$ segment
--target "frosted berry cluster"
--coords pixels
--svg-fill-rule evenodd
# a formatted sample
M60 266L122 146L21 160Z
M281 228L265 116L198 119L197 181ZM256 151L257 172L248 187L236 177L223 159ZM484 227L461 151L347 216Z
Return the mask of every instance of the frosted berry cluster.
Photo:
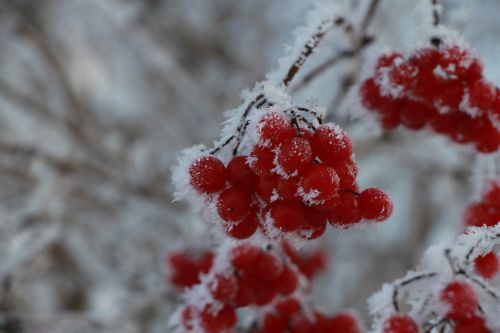
M312 280L317 273L324 269L326 262L325 253L315 251L307 256L300 255L290 243L284 243L276 249L264 248L246 242L237 244L223 245L215 255L209 252L196 259L180 252L170 253L169 258L170 281L177 287L190 287L185 290L186 303L178 313L175 322L185 332L216 333L234 331L239 322L238 318L239 312L252 309L255 314L251 325L242 320L240 324L247 327L247 332L258 333L293 333L297 332L342 333L346 332L361 333L361 324L356 315L347 311L330 317L311 307L308 300L312 285ZM198 268L197 283L180 285L174 276L190 275L189 281L193 281L193 272ZM205 269L207 261L211 263L209 269Z
M323 235L328 221L332 225L345 227L359 222L363 219L378 221L382 221L388 218L392 211L392 203L387 193L375 188L369 188L359 193L356 182L357 166L353 159L352 144L348 135L338 126L331 124L322 124L316 127L310 124L304 128L299 126L299 122L305 118L296 118L277 110L263 114L256 123L253 132L257 137L255 146L247 154L234 157L225 165L222 160L213 155L201 155L189 165L190 184L200 194L208 194L227 234L235 239L244 239L249 237L259 229L270 239L285 233L295 233L306 239L313 239Z
M484 272L489 270L478 269L477 258L491 254L495 255L496 248L500 243L500 226L486 228L470 228L452 244L431 247L426 254L419 270L410 272L404 277L384 286L380 291L369 299L371 313L375 319L373 333L410 333L433 332L474 333L488 333L499 332L500 324L498 317L498 310L500 306L500 295L491 284L491 276L485 276Z
M394 129L400 124L412 130L427 128L450 138L455 142L461 144L473 144L478 152L489 153L497 151L500 145L500 135L498 129L498 117L500 113L500 94L497 88L483 77L483 67L480 60L467 45L457 40L445 42L440 39L435 38L432 45L417 50L406 56L395 52L384 54L377 61L373 75L361 83L360 94L363 105L378 116L383 127L387 129Z
M466 227L475 226L473 227L492 226L497 225L500 220L500 181L492 181L483 193L479 201L473 202L467 207L464 218ZM475 267L478 274L486 279L491 279L495 278L500 270L500 261L497 255L492 251L475 258Z
M263 316L258 328L251 331L251 333L363 333L360 321L355 314L347 311L339 313L330 317L319 311L315 310L309 314L305 314L302 310L302 306L296 299L290 298L277 303L272 309Z

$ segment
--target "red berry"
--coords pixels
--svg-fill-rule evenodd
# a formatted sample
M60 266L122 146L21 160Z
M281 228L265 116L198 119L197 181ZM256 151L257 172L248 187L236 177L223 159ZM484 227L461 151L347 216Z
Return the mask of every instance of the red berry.
M193 321L196 314L196 309L191 305L187 305L182 309L181 314L181 323L184 328L189 331L193 329L194 325L193 326Z
M234 308L226 304L223 308L218 311L214 311L214 310L211 306L207 306L202 312L200 318L202 327L206 333L219 333L226 330L233 328L236 324L237 319L236 314Z
M329 333L330 332L356 333L362 333L362 330L359 319L353 314L349 312L342 312L337 314L332 318L328 320Z
M251 169L254 173L261 177L269 177L273 175L274 162L275 154L271 149L259 146L258 146L253 149L250 155L247 159L247 162Z
M370 78L363 82L360 89L360 93L363 105L367 108L372 110L376 110L381 107L384 98L380 95L380 91L373 78Z
M319 203L330 199L334 197L338 190L340 181L339 177L333 168L327 166L322 164L313 164L306 169L303 173L301 182L302 192L302 197L304 202L310 204Z
M319 211L324 212L329 212L339 207L340 203L340 196L336 193L332 198L323 202L316 204L312 204L311 207Z
M284 317L280 316L279 314L269 313L264 316L264 318L262 324L262 328L260 332L261 333L283 333L286 331L287 327L287 322Z
M378 59L375 67L375 71L376 73L380 71L380 70L384 68L393 66L397 59L402 59L402 55L400 53L396 52L387 52L389 53L382 54Z
M473 316L478 306L478 298L473 288L466 282L456 280L456 281L451 282L441 291L440 296L442 302L449 306L449 309L446 315L449 319L457 320L469 318Z
M481 79L482 80L477 80L473 82L468 86L468 90L470 99L470 104L483 110L487 109L492 105L496 98L496 91L495 87L485 80Z
M298 229L303 224L304 220L304 214L305 214L303 205L301 203L287 202L273 202L269 207L270 215L273 221L273 225L277 228L285 232L292 232Z
M418 333L419 329L417 323L410 316L402 314L395 314L390 317L384 322L383 327L383 333Z
M251 169L247 163L247 156L238 156L233 158L227 166L228 176L230 183L235 186L240 187L247 191L251 191L254 189L257 178L255 174Z
M291 174L302 169L308 165L311 161L313 157L311 147L309 143L305 138L295 137L289 141L285 142L280 148L278 155L278 164L283 170L287 174Z
M333 167L340 179L339 186L341 190L350 188L355 181L357 176L358 169L356 163L352 160L348 160L340 161L330 166Z
M169 253L167 260L171 269L171 273L169 278L169 282L176 287L181 288L190 287L200 282L199 277L201 273L207 273L211 268L213 261L213 256L211 252L207 253L198 259L189 258L183 250L178 252Z
M427 123L437 112L433 109L428 107L421 103L409 100L405 100L402 104L400 117L401 119L401 123L410 129L414 130L418 130L424 127Z
M254 245L248 244L242 244L232 248L230 256L231 264L237 269L244 271L242 272L247 272L251 271L257 262L260 258L262 254L262 250Z
M306 239L315 239L319 237L324 233L326 229L327 217L326 213L317 210L313 208L306 208L305 213L305 221L306 225L300 229L299 234L302 237Z
M486 124L482 129L478 137L476 142L476 146L477 150L483 153L491 153L497 151L500 145L500 135L497 130L494 126L490 124Z
M243 219L248 213L250 209L251 201L250 195L246 192L238 188L232 187L225 190L219 195L217 203L217 209L218 213L223 220L228 221L237 221Z
M494 205L500 205L500 183L497 181L493 181L490 187L486 193L485 193L483 201Z
M238 286L237 292L234 301L234 305L237 307L244 307L254 303L255 299L255 293L253 289L253 287L243 280L244 281L239 281Z
M283 201L301 201L300 197L299 197L297 192L299 179L298 177L294 177L296 178L282 179L278 180L277 185L277 191L280 197Z
M500 269L500 265L499 260L495 252L491 251L484 255L476 257L474 261L475 263L475 269L477 273L481 276L486 279L491 279L496 276Z
M244 239L248 238L254 234L257 229L259 224L258 217L258 212L256 208L252 208L247 216L240 221L235 223L226 223L226 233L233 238L238 239Z
M456 324L455 328L454 333L493 333L492 331L487 328L484 319L478 316L474 316L474 317L464 320L456 321L455 324Z
M272 112L263 116L260 121L258 127L258 132L260 137L260 141L262 145L267 146L274 147L295 136L296 132L287 116L282 112Z
M311 143L313 148L314 153L318 156L321 161L328 164L334 164L339 160L343 160L351 158L352 152L352 143L347 133L337 126L332 124L325 124L317 128L315 132Z
M278 193L277 189L278 185L278 177L271 177L263 178L265 177L260 177L257 182L255 192L260 199L268 203L277 199L277 195Z
M275 307L278 312L285 318L289 318L300 310L301 305L300 304L295 298L288 298L278 303Z
M340 199L340 203L338 207L331 212L329 217L329 221L333 226L346 227L359 222L361 219L361 215L359 207L358 196L348 191L339 192Z
M290 267L286 266L280 275L274 282L277 291L283 295L288 295L294 292L298 286L299 281L297 275Z
M190 182L195 189L197 191L201 193L206 192L211 193L219 191L224 187L227 177L227 171L222 161L212 156L202 156L194 161L189 168Z
M476 203L469 206L466 211L465 216L465 220L466 226L474 226L478 227L485 226L492 226L496 225L499 220L500 222L500 212L495 207L488 204L482 203Z
M230 303L235 297L237 292L238 284L237 280L234 276L230 275L217 274L214 279L214 280L209 283L208 286L213 298L224 303Z
M392 202L389 196L383 191L379 189L375 188L368 188L361 192L358 198L359 203L359 207L362 217L366 219L378 221L382 221L386 219L391 215L393 208Z

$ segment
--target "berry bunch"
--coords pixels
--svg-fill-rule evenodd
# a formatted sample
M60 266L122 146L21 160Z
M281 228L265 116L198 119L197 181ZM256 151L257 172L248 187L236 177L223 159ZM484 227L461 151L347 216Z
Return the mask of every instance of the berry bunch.
M196 288L209 295L207 300L186 305L182 311L181 320L183 327L188 331L192 331L196 327L201 327L202 332L211 333L220 332L231 328L237 323L236 309L250 306L261 307L280 299L286 298L299 291L300 285L304 278L293 264L272 251L267 251L248 243L243 243L230 248L227 253L228 261L223 269L219 271L220 265L210 271Z
M341 312L331 317L329 317L319 311L315 311L311 314L307 315L302 311L302 305L296 299L290 298L282 301L276 304L271 311L267 312L263 317L259 326L251 333L293 333L297 332L306 333L363 333L360 321L355 314L348 312Z
M313 239L321 236L325 231L327 222L335 226L347 226L357 223L362 219L382 221L388 218L392 211L392 203L387 193L375 188L370 188L358 193L358 187L356 183L357 166L352 157L352 144L348 135L338 126L331 124L322 124L315 127L303 117L291 116L283 111L272 110L265 113L255 123L256 144L247 157L243 155L232 158L227 165L215 156L204 155L195 159L189 167L190 183L198 193L206 193L215 202L214 206L227 234L236 239L247 239L259 229L271 239L284 233L295 233L306 239ZM304 127L300 126L300 122L308 124Z
M198 257L189 256L186 251L176 251L169 254L166 259L169 272L167 280L172 285L178 288L187 288L197 284L200 282L199 276L203 273L207 273L213 265L213 255L211 252L207 252Z
M466 210L464 219L466 227L496 226L500 221L500 182L494 180L483 193L480 201L474 202L471 203ZM477 256L475 259L475 268L477 273L484 278L489 279L495 278L500 270L500 261L496 253L491 251L483 255Z
M479 305L478 297L473 287L468 283L461 280L454 280L450 282L439 292L438 301L444 310L442 323L448 321L453 322L454 328L453 332L458 333L472 332L477 333L489 333L491 332L486 326L485 322L478 309ZM382 324L382 333L417 333L421 332L416 320L408 314L397 313L388 317Z
M407 128L414 130L429 128L435 132L447 136L459 144L473 144L479 152L486 153L497 151L500 146L500 135L496 125L500 114L500 92L483 77L483 67L480 60L467 45L456 40L446 41L435 38L430 46L422 48L405 57L395 52L382 55L377 61L373 76L363 82L360 89L362 103L369 110L377 114L384 128L392 129L401 124Z

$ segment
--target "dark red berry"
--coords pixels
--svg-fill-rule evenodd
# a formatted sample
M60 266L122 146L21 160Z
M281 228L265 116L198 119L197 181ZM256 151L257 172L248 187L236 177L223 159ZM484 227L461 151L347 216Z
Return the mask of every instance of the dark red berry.
M340 180L339 177L333 168L327 166L322 164L312 164L302 173L301 187L302 191L301 195L305 203L313 204L328 200L335 196L339 188L339 184Z
M217 203L217 209L218 213L223 220L228 221L237 221L243 219L249 212L251 203L251 199L249 193L241 189L234 187L232 187L225 190L219 195Z
M227 166L228 178L232 185L239 187L247 191L253 191L257 180L257 176L255 174L248 165L246 156L238 156L233 158Z

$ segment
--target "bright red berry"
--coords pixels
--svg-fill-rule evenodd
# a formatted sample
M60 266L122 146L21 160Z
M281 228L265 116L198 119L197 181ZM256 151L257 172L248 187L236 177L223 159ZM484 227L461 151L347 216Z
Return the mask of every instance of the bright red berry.
M189 168L190 182L195 189L197 191L201 193L206 192L211 193L219 191L224 187L227 177L227 172L225 166L218 158L211 156L202 156L194 161Z
M219 333L232 328L236 325L237 317L234 308L226 304L223 308L216 312L211 306L207 306L201 313L200 319L200 323L202 327L206 333Z
M362 333L362 329L359 318L352 313L348 312L342 312L337 314L332 318L328 320L329 333L330 332L356 333Z
M257 180L257 176L255 174L248 165L246 156L238 156L233 158L227 166L228 178L232 185L239 187L247 191L252 191L254 188Z
M303 223L305 214L303 205L301 203L289 202L273 202L269 207L269 212L271 217L273 221L273 225L277 228L285 232L292 232L298 229Z
M395 314L388 318L384 323L382 328L384 333L418 333L419 329L417 324L414 319L407 315L401 314Z
M486 279L491 279L495 277L498 273L500 269L500 265L498 257L495 252L491 251L482 256L476 257L474 261L475 265L475 269L477 273L481 276Z
M456 280L456 281L451 282L441 291L440 296L441 301L447 305L449 309L446 315L449 319L457 320L469 318L473 316L478 306L478 298L476 293L472 287L466 282Z
M271 149L264 147L258 146L253 149L250 155L247 159L247 162L251 169L254 173L261 177L269 177L273 175L274 162L275 154Z
M283 295L288 295L294 292L298 286L299 281L296 274L290 267L286 266L283 270L279 277L274 281L277 291Z
M481 79L482 80L477 80L469 84L468 89L470 100L470 104L483 110L487 109L492 105L495 100L496 96L496 90L494 86L485 80Z
M208 285L208 287L214 299L215 299L224 303L230 303L235 297L237 292L238 284L236 278L232 275L217 274L214 279Z
M248 238L254 234L258 227L259 223L258 216L258 212L256 208L251 208L251 209L247 216L240 221L234 223L232 222L225 225L227 234L236 239L244 239Z
M321 161L328 164L333 164L341 160L350 159L352 155L352 143L347 133L337 126L332 124L325 124L317 128L315 132L311 143L313 148L314 153L318 156Z
M393 208L392 202L389 196L383 191L379 189L375 188L368 188L361 192L358 198L359 203L359 207L362 217L366 219L378 221L382 221L386 219L391 215Z
M267 203L274 201L278 198L278 177L259 177L256 185L255 192L260 199Z
M349 191L343 191L339 192L340 202L339 206L333 210L330 214L329 219L330 224L334 226L343 227L348 227L353 224L357 223L361 220L361 216L358 199L358 195L354 194Z
M225 190L219 195L217 203L217 209L218 213L223 220L228 221L237 221L243 219L249 212L251 204L251 199L249 193L236 187L232 187Z
M272 112L263 116L260 121L258 125L258 130L260 141L262 145L267 146L274 147L295 136L296 132L287 116L282 112Z
M312 204L331 199L337 192L339 188L339 184L340 180L339 177L333 168L327 166L322 164L314 164L305 169L302 175L301 186L302 191L301 195L305 203Z
M278 154L278 164L286 174L291 174L302 169L308 165L311 161L313 157L311 147L308 141L304 138L299 137L295 137L281 145L280 150Z

